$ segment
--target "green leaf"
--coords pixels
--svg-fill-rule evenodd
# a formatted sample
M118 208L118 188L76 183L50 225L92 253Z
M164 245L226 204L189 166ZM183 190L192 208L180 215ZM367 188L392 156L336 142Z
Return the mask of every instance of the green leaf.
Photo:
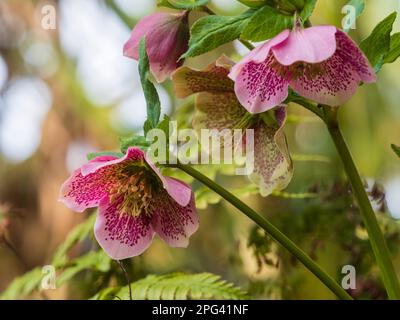
M371 64L374 68L377 73L379 71L384 61L385 55L389 52L391 39L390 34L392 30L393 24L396 18L397 13L395 11L383 20L374 28L372 32L366 39L361 42L360 46L361 50L365 53Z
M363 11L365 7L365 0L351 0L346 4L352 6L355 8L355 19L356 19L360 16ZM351 24L349 24L343 29L346 33L347 32L350 30L351 26Z
M84 270L90 269L102 272L107 272L110 268L111 263L111 259L105 254L103 250L97 251L92 251L68 263L68 264L64 269L62 273L57 277L56 282L57 287L59 287L67 281L69 280L79 273Z
M150 275L143 279L132 283L131 286L133 299L138 300L170 300L177 299L181 300L188 299L224 299L235 300L248 299L249 297L246 292L223 280L219 276L208 273L190 274L175 273L164 275ZM92 299L96 298L103 299L101 298L109 299L114 296L118 299L129 300L129 288L126 286L118 290L113 290L107 289L107 291L98 293Z
M390 49L385 56L384 63L391 63L395 61L400 55L400 32L392 35L390 41Z
M391 147L394 152L395 152L398 157L400 157L400 147L394 144L392 144Z
M120 158L124 155L120 152L105 151L101 152L94 152L87 154L87 158L89 161L97 157L104 156L111 156L119 158Z
M132 136L123 137L119 137L120 147L121 151L126 154L127 149L132 146L138 147L142 149L142 150L147 148L151 145L150 144L146 139L145 137L136 135L132 135Z
M139 50L139 72L142 86L144 94L146 100L147 110L147 119L144 126L144 132L147 133L151 129L156 127L159 121L160 117L161 109L159 97L156 89L153 83L149 79L150 70L150 66L148 56L146 51L145 42L144 38L140 41Z
M215 49L221 45L232 41L239 38L242 31L254 11L250 10L238 16L218 16L212 15L201 18L194 23L191 29L191 35L189 43L189 50L181 57L194 57Z
M291 28L293 23L293 17L281 14L278 10L269 6L265 6L258 10L251 18L244 29L242 33L241 37L247 40L256 41L262 41L273 37L278 34L285 29Z
M190 9L194 9L208 4L209 0L160 0L158 1L157 2L157 6L162 6L175 9L183 9L181 10Z
M306 21L312 14L315 8L317 1L318 0L305 0L304 5L301 12L300 11L300 16L302 20L302 21Z
M288 29L292 28L294 19L292 15L284 15L277 9L267 5L259 9L251 18L244 29L241 36L244 39L257 42L272 38L285 29ZM310 16L315 8L316 0L306 0L299 15L303 21L306 21Z
M13 280L13 281L0 296L0 299L5 300L12 300L19 299L28 295L34 291L38 289L41 282L43 276L41 268L35 268L21 276Z
M70 249L76 244L83 241L90 234L93 229L95 220L96 218L96 214L92 214L88 219L75 227L68 235L66 239L57 249L53 257L52 263L55 267L59 267L67 263L68 259L67 254Z

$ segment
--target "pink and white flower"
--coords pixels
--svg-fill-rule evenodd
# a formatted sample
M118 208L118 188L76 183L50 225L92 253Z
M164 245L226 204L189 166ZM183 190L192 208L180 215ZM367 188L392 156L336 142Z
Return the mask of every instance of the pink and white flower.
M283 129L286 119L286 106L282 105L262 114L252 115L239 103L234 91L234 83L228 76L233 64L226 56L222 56L214 63L201 70L195 70L185 66L176 70L172 77L176 96L180 98L184 98L196 94L195 102L196 112L193 119L193 127L198 131L205 129L228 130L232 132L236 129L254 129L254 171L248 177L258 186L261 196L267 196L274 191L284 189L291 180L293 173L293 164L289 152L285 134ZM230 145L236 151L232 141Z
M173 247L186 247L190 236L198 229L199 220L195 206L193 192L188 185L178 180L161 175L157 168L146 157L143 151L135 147L130 147L124 157L120 158L112 156L98 156L74 172L70 178L62 185L60 193L60 201L73 210L82 213L86 208L99 207L99 210L94 228L95 236L100 245L111 258L119 260L139 255L147 249L156 233L169 245Z
M291 30L285 30L270 40L254 49L231 69L229 76L235 83L235 92L242 105L251 113L259 113L270 109L280 104L287 98L289 85L299 95L325 105L338 106L350 99L355 92L361 81L367 83L376 82L376 76L368 60L353 40L345 33L333 26L317 26L304 29L298 26Z
M149 15L145 17L136 24L132 31L130 38L125 44L123 50L125 56L138 60L139 58L139 43L144 36L146 40L146 49L149 59L151 71L158 82L162 82L170 76L170 74L182 64L181 55L187 51L189 38L188 11L185 11L178 14L160 12Z

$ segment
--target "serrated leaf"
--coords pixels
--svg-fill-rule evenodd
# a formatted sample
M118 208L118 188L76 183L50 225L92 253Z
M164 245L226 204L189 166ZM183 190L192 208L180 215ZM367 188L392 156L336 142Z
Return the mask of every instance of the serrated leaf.
M367 57L377 73L379 71L384 61L385 55L389 52L390 48L390 41L391 39L390 34L392 30L393 24L398 13L394 12L383 20L374 28L372 32L366 39L361 42L360 47Z
M0 296L0 299L5 300L14 300L20 298L25 297L34 291L38 289L41 282L43 276L41 268L35 268L21 276L13 280L13 281Z
M390 49L385 56L384 63L391 63L395 61L400 55L400 32L392 35L390 39Z
M291 28L293 21L293 16L286 16L282 14L276 9L269 6L264 6L255 13L251 18L244 29L242 33L241 37L247 40L256 41L262 41L273 37L278 34L285 29Z
M277 9L267 5L258 10L251 18L244 29L241 36L244 39L257 42L272 38L284 30L292 28L294 19L292 15L284 15ZM304 3L304 6L299 15L304 22L309 18L313 11L317 0L309 0Z
M187 299L223 299L240 300L249 298L246 292L223 280L219 276L208 273L192 274L173 273L165 275L150 275L145 278L131 284L132 294L134 300L169 300L178 299L182 300ZM117 291L111 293L123 300L129 300L129 288L126 286ZM97 293L95 297L104 297L109 298L110 294Z
M162 6L175 9L180 9L184 10L189 9L194 9L208 4L209 0L160 0L157 2L157 6Z
M53 257L52 264L56 267L62 266L68 261L67 254L68 252L76 243L81 242L88 236L93 229L95 220L96 218L96 214L92 214L87 220L78 225L69 233L67 237L64 241L57 249Z
M150 70L150 66L148 56L146 51L145 42L144 38L140 41L139 50L139 71L141 83L146 102L147 110L147 119L144 126L144 130L145 134L151 129L156 127L158 123L160 118L161 108L159 97L156 89L153 83L149 80Z
M400 156L400 147L394 144L392 144L391 147L392 149L399 158Z
M253 12L254 11L250 10L238 16L220 16L212 15L201 18L194 23L191 29L191 35L189 43L189 49L182 57L186 58L200 55L216 48L223 44L227 43L239 38L245 25L246 25Z
M138 147L142 149L147 149L150 145L150 144L146 139L145 137L136 135L132 135L132 136L123 137L119 137L120 147L121 151L126 154L127 149L132 146Z
M101 152L95 152L89 153L87 154L87 158L89 161L97 157L104 156L111 156L119 158L120 158L124 155L121 152L105 151Z
M355 15L354 19L356 19L360 16L363 11L365 7L365 0L351 0L346 4L352 6L353 6L355 10ZM351 29L351 24L347 24L343 29L346 33L347 32ZM351 18L353 18L352 16Z

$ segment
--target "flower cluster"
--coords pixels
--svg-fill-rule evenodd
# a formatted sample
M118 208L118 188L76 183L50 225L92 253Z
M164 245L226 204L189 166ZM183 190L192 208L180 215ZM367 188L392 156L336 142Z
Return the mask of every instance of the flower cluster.
M286 119L287 109L286 101L289 95L289 87L300 96L324 105L339 106L352 96L361 82L370 83L376 80L375 73L367 59L355 43L345 33L333 26L319 26L303 28L298 22L292 30L284 30L276 36L255 48L236 64L224 56L204 69L196 70L183 66L181 56L187 51L189 38L188 10L177 14L167 13L156 13L143 18L135 27L123 50L125 56L139 60L139 42L144 36L151 71L159 83L172 76L176 97L183 98L196 94L196 112L193 123L194 129L253 129L255 140L255 159L254 172L249 176L259 187L261 195L266 196L273 191L285 188L291 179L293 168L283 128ZM98 156L73 173L61 188L60 200L73 210L81 212L87 208L99 207L95 228L96 239L109 256L118 260L138 255L147 249L156 233L169 245L175 247L186 247L190 236L197 230L199 222L191 187L180 181L163 175L138 147L129 147L124 157Z

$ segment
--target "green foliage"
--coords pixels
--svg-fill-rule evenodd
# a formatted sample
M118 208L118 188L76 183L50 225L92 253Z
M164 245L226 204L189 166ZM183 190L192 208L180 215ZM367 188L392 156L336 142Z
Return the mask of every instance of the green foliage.
M162 6L174 9L182 9L180 10L189 9L194 9L208 4L209 0L158 0L157 2L157 6Z
M361 42L360 47L363 50L376 72L380 70L384 62L385 56L390 51L391 47L391 36L390 36L397 13L393 12L376 26L368 37Z
M146 139L145 137L137 135L133 135L119 138L121 152L126 153L127 149L131 146L135 146L141 148L142 150L147 149L150 145L150 144Z
M400 147L394 144L392 144L391 147L392 149L399 158L400 156Z
M58 248L55 253L51 264L57 271L61 270L56 279L57 286L60 286L83 270L90 269L102 272L107 272L110 268L110 258L102 251L91 251L87 254L70 261L69 260L67 254L70 249L76 244L83 241L92 231L96 216L94 213L84 222L75 227L69 234L67 238ZM12 282L0 297L2 299L16 299L25 297L38 289L43 278L43 274L41 268L36 268L17 278Z
M358 18L361 14L363 11L365 7L365 0L351 0L346 4L353 6L355 9L356 17L354 18ZM344 31L347 32L350 30L350 26L344 28Z
M139 50L139 72L142 86L144 94L146 100L147 110L147 119L144 125L144 132L146 133L150 130L157 127L160 118L161 108L159 97L156 89L153 83L149 80L150 70L150 66L148 56L146 50L145 43L145 39L143 38L140 43Z
M131 286L133 299L138 300L167 300L208 299L221 299L240 300L249 298L246 292L223 280L219 276L208 273L192 274L174 273L165 275L150 275L143 279L132 283ZM127 286L121 288L107 289L96 294L92 299L102 299L100 300L114 299L129 300L129 290Z
M260 41L267 39L272 38L283 30L291 27L293 23L293 17L291 16L281 14L278 10L269 6L265 6L258 10L251 18L244 29L242 35L245 40Z
M191 35L189 43L189 49L182 57L194 57L215 49L221 45L232 41L239 38L242 31L254 11L250 10L240 15L234 16L216 16L212 15L201 18L194 23L190 31Z
M395 61L400 55L400 32L392 35L390 39L390 49L385 56L384 63L391 63Z
M251 8L258 8L264 6L266 4L267 0L236 0L243 4Z
M95 152L89 153L87 154L87 158L89 161L97 157L104 156L111 156L119 158L120 158L124 155L120 152L104 151L102 152Z
M267 5L258 10L250 19L243 31L241 37L247 40L256 41L261 41L272 38L278 34L283 30L292 28L293 24L293 16L283 14L277 9ZM303 21L307 20L312 13L314 9L316 2L315 0L305 2L303 7L299 15Z
M66 239L57 249L53 257L52 264L56 267L61 266L67 263L68 259L67 254L70 249L76 244L83 241L90 233L93 229L94 223L96 218L96 214L92 214L88 219L74 228L69 234Z

